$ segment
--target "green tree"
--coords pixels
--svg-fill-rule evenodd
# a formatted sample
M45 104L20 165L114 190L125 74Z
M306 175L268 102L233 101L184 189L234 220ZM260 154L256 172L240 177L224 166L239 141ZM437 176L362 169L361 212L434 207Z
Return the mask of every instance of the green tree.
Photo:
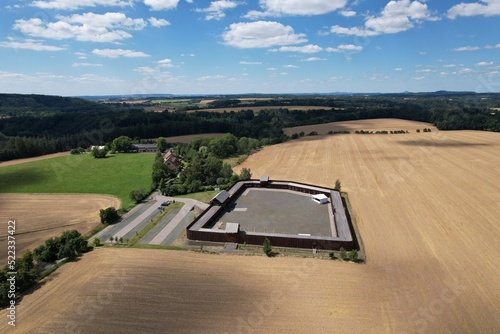
M97 247L101 246L101 242L99 238L95 237L92 241L92 245L95 247Z
M251 170L248 168L242 168L241 173L240 171L239 179L242 180L250 180L252 176Z
M91 152L90 152L93 157L97 159L101 158L105 158L108 152L107 148L103 147L104 148L100 148L96 146L94 146L91 150Z
M166 192L166 185L165 180L163 177L160 181L158 189L159 189L161 194L164 195Z
M163 153L167 150L168 146L168 144L165 138L161 137L160 136L157 140L157 144L156 142L159 151L162 153Z
M131 199L137 203L139 203L145 198L148 196L148 192L146 189L142 188L134 190L129 194L129 195Z
M102 224L110 224L114 222L120 217L117 211L114 207L108 207L108 208L100 210L100 219Z
M272 255L272 246L270 240L267 238L265 238L263 244L263 250L264 252L268 257Z
M121 136L116 138L115 138L112 143L112 149L117 152L128 152L132 149L133 145L132 143L132 139L127 136Z

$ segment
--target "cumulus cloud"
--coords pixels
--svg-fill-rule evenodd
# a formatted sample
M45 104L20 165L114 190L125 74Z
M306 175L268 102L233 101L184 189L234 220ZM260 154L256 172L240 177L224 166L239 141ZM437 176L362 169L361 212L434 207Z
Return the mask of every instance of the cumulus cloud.
M115 13L110 12L103 14L86 13L82 14L74 14L70 16L56 16L57 22L45 22L39 18L21 19L15 21L13 28L33 37L37 37L55 39L74 39L80 41L105 42L113 42L132 37L132 35L125 30L141 30L148 24L142 19L133 19L128 17L122 13Z
M297 44L307 42L307 40L304 34L296 34L291 26L286 26L278 22L266 21L255 21L257 22L234 23L230 25L228 30L223 33L222 36L225 44L231 46L239 48L262 48L285 45Z
M490 66L494 64L494 62L490 61L491 62L481 61L483 62L479 62L474 65L477 66Z
M128 6L132 6L133 2L132 0L125 1L123 0L77 0L79 1L71 0L39 0L31 2L31 5L38 8L46 9L69 10L75 10L81 8L87 7L106 6L118 6L123 7Z
M456 51L460 52L465 51L473 51L481 49L479 48L481 47L473 46L463 46L465 47L461 47L452 49L452 51Z
M171 59L166 58L166 59L161 60L157 62L158 65L162 67L174 67L173 63Z
M347 28L336 25L331 27L331 32L338 34L360 36L372 36L381 34L398 33L413 28L415 23L419 23L423 21L435 21L440 18L432 15L426 4L419 1L401 0L395 0L389 2L378 16L367 16L363 28L357 27Z
M320 52L324 49L323 48L316 45L308 44L310 45L298 46L283 46L279 48L270 50L270 51L289 52L310 53L315 53Z
M141 74L152 74L156 72L157 71L153 68L146 66L142 67L138 67L133 70Z
M454 19L459 16L476 16L480 15L485 16L491 16L500 15L500 0L485 0L472 3L462 3L452 6L447 12L447 18Z
M149 55L145 53L138 51L131 50L117 49L94 49L91 54L97 55L102 57L111 58L125 57L129 58L148 57L149 57Z
M160 27L167 26L171 24L170 22L164 19L159 19L152 17L151 16L148 20L151 26L156 27Z
M358 52L363 50L363 47L358 45L348 44L342 44L335 48L330 47L325 50L328 52L334 52L338 53L345 52Z
M31 39L27 39L23 42L19 42L12 39L6 42L0 42L0 47L18 49L23 49L37 51L58 51L65 50L65 48L49 45L44 44L42 41Z
M153 10L167 10L176 8L179 2L179 0L144 0L144 4L149 7Z
M208 20L213 20L211 19L219 20L226 16L225 11L229 9L232 9L238 6L238 2L227 0L221 0L217 1L213 1L211 2L209 7L207 8L202 9L198 9L195 11L206 13L206 15L205 19Z
M310 57L308 58L300 60L304 62L323 61L325 61L328 59L324 58L314 57Z
M73 62L72 67L99 67L103 66L103 64L95 63L91 63L81 62L79 63L74 63Z
M247 18L254 19L269 16L273 16L275 17L289 15L301 15L306 16L326 14L342 8L346 5L347 0L330 0L326 1L322 0L260 0L259 2L263 11L251 11L244 16Z
M341 11L340 14L345 17L351 17L356 15L356 12L351 10L344 10L346 11Z

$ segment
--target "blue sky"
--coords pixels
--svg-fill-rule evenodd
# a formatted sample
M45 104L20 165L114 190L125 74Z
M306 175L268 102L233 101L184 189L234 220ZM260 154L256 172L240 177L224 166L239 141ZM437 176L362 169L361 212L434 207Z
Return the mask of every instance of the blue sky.
M181 94L380 92L463 90L482 92L500 92L500 0L466 1L426 0L369 1L365 0L226 0L212 1L190 0L8 0L2 2L0 9L0 93L34 93L70 96L81 95L140 94L166 93Z

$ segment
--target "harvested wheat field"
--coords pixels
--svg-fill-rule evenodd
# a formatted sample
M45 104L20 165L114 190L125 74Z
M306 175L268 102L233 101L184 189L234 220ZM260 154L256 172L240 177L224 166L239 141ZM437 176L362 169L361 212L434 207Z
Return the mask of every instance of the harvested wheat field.
M0 194L0 218L3 228L0 232L0 244L6 250L7 224L9 220L16 220L16 255L20 257L27 248L32 250L47 239L58 235L65 230L77 229L83 235L99 224L99 210L111 206L119 208L121 203L116 197L107 195L57 194ZM7 258L7 251L0 252L0 262L4 264Z
M346 121L312 125L301 126L286 128L284 129L284 133L289 136L295 133L303 132L307 134L315 130L319 134L326 134L331 131L349 131L353 132L357 130L372 131L374 132L379 131L391 131L406 130L410 132L414 132L419 128L422 132L424 128L432 129L430 131L437 131L436 127L428 123L398 119L365 119L367 120Z
M337 261L283 257L220 255L158 250L116 249L97 249L76 262L64 265L35 292L26 296L17 306L17 321L15 331L4 322L0 323L0 332L39 333L326 333L497 333L500 326L500 290L498 284L500 273L500 254L497 244L500 239L500 134L472 131L435 132L392 135L341 135L309 137L265 148L247 159L239 168L250 167L255 178L265 173L272 179L285 179L333 187L336 179L341 179L343 190L347 191L367 257L365 265ZM7 318L3 309L0 318Z

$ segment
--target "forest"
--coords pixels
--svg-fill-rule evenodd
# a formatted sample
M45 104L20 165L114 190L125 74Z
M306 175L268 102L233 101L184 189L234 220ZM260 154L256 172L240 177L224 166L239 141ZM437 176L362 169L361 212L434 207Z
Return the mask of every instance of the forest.
M283 142L289 138L281 130L286 127L340 121L379 118L396 118L434 123L439 130L458 130L467 129L500 132L500 94L493 93L451 92L442 91L431 93L316 95L297 95L267 96L259 95L253 100L236 96L205 97L213 99L204 108L224 108L219 112L203 111L201 106L179 107L176 111L153 112L143 110L140 104L130 104L117 101L98 102L79 98L38 95L0 94L0 161L30 157L74 149L107 144L119 136L127 136L137 141L153 138L206 133L230 133L239 138L244 137L258 139L262 145ZM305 110L287 109L292 106L309 106ZM260 111L254 111L256 107L260 107ZM192 98L199 100L204 97ZM311 107L318 106L317 110Z

